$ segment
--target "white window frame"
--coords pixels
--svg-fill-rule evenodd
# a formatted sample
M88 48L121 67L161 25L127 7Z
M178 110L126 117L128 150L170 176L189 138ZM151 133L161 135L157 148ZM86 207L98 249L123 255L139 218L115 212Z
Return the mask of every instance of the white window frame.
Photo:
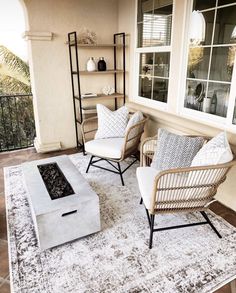
M182 93L179 99L177 113L180 116L194 121L201 122L210 126L231 131L232 132L236 132L236 125L232 124L234 111L234 106L236 102L236 54L235 57L234 67L233 69L231 83L229 98L228 103L227 116L223 117L202 112L184 107L184 103L186 91L187 72L188 54L189 45L188 34L188 30L190 23L190 17L192 10L193 0L190 0L186 8L187 12L185 36L185 44L183 52L183 56L186 56L183 58L182 71L182 75L183 77L181 83L180 92ZM231 3L229 4L222 5L219 7L225 7L234 6L236 5ZM231 44L219 44L219 45L219 47L228 46ZM207 47L213 48L218 46L218 45L210 45ZM194 79L192 80L199 81L204 81L201 79ZM215 31L215 24L213 30L213 36ZM227 82L222 82L223 84L227 84ZM211 10L209 9L205 9L204 11ZM213 81L219 83L221 81ZM211 81L208 78L207 81Z
M170 45L168 46L143 47L139 48L137 47L138 37L137 21L138 11L138 0L136 0L135 7L135 23L134 40L135 44L134 49L135 47L134 54L134 93L133 102L155 109L166 111L168 110L169 100L169 83L171 75L171 57L172 45L173 23L173 18L175 6L175 0L173 0L172 20L171 31L171 36ZM154 100L139 96L139 78L140 74L139 71L140 59L141 53L162 53L165 52L169 52L170 54L169 71L169 77L167 78L159 77L163 79L168 79L168 86L167 103L162 102Z

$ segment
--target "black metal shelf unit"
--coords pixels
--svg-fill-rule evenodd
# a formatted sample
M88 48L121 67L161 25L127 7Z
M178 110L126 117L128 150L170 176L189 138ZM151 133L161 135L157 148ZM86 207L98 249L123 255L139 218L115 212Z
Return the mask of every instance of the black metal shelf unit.
M68 35L68 40L69 54L70 66L71 80L73 101L74 115L75 128L76 134L76 144L78 149L82 148L83 153L84 151L84 145L82 138L80 139L78 134L79 128L84 119L83 114L83 101L85 98L82 99L81 93L80 80L80 75L90 75L90 76L98 74L114 74L114 87L115 93L110 96L106 96L98 93L97 97L93 97L93 101L103 98L108 99L114 99L115 109L117 109L117 98L123 98L123 104L125 104L125 94L126 96L125 88L126 84L125 83L126 74L125 69L126 64L125 63L126 58L125 53L125 33L117 33L113 35L113 44L94 44L88 45L78 44L76 32L69 32ZM113 49L114 55L114 68L106 71L94 71L96 72L81 71L79 68L79 57L78 52L80 49L93 48L95 49L104 47ZM122 48L122 69L117 69L117 60L118 54L117 49ZM122 92L117 94L117 87L118 75L122 75L123 79ZM122 40L119 44L118 40Z

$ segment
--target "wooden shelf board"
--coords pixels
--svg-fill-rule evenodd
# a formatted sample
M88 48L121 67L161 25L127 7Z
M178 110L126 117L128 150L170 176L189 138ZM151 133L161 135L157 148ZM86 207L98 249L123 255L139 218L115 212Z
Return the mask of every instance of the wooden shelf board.
M78 44L77 42L77 46L80 48L112 48L114 47L121 48L125 45L121 44ZM73 46L76 44L73 42L71 42L70 45ZM68 40L66 43L67 44L69 44Z
M115 93L111 95L97 94L97 96L89 97L85 97L80 99L83 100L97 99L102 99L100 98L109 99L120 98L124 98L124 95L120 93ZM80 98L76 97L74 98L78 99Z
M85 71L87 70L83 71L80 71L80 74L82 75L86 75L101 74L109 74L118 73L122 73L125 71L121 70L117 70L111 69L110 70L102 71Z

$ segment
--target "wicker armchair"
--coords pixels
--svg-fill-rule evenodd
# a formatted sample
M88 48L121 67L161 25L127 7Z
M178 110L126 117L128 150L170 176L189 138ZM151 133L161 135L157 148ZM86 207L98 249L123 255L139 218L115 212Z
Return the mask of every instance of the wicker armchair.
M144 127L148 117L143 117L145 118L128 129L124 138L116 138L100 139L94 140L94 136L97 130L98 119L97 117L93 117L87 119L83 121L82 126L82 134L86 152L91 154L91 158L87 167L86 174L89 170L90 166L96 167L101 169L115 173L120 175L121 181L124 187L123 173L130 167L138 160L137 154L138 148L142 134L144 131ZM126 168L122 170L120 163L129 157L133 157L134 159ZM106 161L113 169L109 169L103 166L97 165L98 161Z
M219 185L225 181L227 173L236 162L235 157L234 160L228 163L208 166L191 167L185 168L172 169L159 172L153 168L142 168L143 167L150 167L155 150L157 147L157 137L152 137L144 140L141 145L140 156L141 154L140 166L142 167L137 169L137 175L139 184L139 188L142 196L140 204L144 203L150 228L149 248L152 248L153 232L198 225L209 224L218 236L220 239L221 236L212 223L205 212L213 201ZM161 213L194 212L199 211L205 219L205 221L190 224L154 229L154 223L155 215Z

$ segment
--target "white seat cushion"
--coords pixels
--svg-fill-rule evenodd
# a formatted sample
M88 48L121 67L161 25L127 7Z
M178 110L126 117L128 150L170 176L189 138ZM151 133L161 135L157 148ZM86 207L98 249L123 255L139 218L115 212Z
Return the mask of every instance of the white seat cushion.
M124 138L108 138L104 139L96 139L85 143L85 151L96 156L101 157L111 158L115 159L119 159L121 156L124 145Z
M140 192L145 206L148 209L152 208L151 207L151 200L154 184L154 180L160 171L154 168L150 167L138 167L136 171L137 178Z
M147 209L151 209L152 204L151 200L152 200L153 191L154 187L154 183L155 177L162 171L151 167L138 167L136 173L138 181L139 188L144 204ZM166 186L167 187L172 187L176 186L177 187L181 187L186 185L187 177L183 175L173 174L172 180L171 178L172 185ZM172 191L171 195L173 200L177 198L181 198L184 200L183 198L184 194L182 190L180 189L176 189ZM159 194L160 198L165 195L165 191L159 191ZM183 203L180 203L179 208L183 207L182 208L186 207L186 206L183 200ZM170 205L165 204L165 208L171 207L171 202ZM162 207L160 204L159 206L160 210ZM170 196L167 200L171 200Z

